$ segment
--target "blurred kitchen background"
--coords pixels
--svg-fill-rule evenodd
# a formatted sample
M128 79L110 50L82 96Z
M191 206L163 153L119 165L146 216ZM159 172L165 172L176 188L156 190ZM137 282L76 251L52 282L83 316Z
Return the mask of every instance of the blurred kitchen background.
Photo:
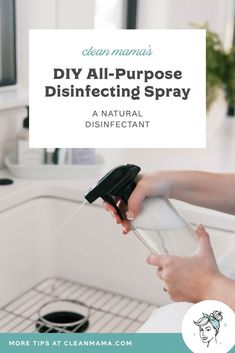
M0 86L0 168L4 168L4 159L8 154L16 151L16 145L17 135L22 127L22 121L27 116L28 92L28 29L96 29L103 28L107 29L120 28L152 29L156 28L192 28L192 24L202 26L207 25L210 30L218 35L221 41L222 50L211 33L209 51L208 94L212 94L208 111L207 128L207 150L197 150L138 150L134 149L100 150L95 152L103 157L107 169L114 164L126 162L140 163L145 170L158 169L188 168L227 171L233 170L235 158L235 144L234 140L235 128L235 120L231 119L234 114L235 78L234 70L235 62L235 50L227 59L226 54L231 50L234 40L234 0L164 0L39 0L0 0L1 22L0 71L1 77ZM225 51L221 58L221 50ZM226 91L229 99L225 99ZM222 61L225 56L226 62ZM226 69L229 63L229 70Z

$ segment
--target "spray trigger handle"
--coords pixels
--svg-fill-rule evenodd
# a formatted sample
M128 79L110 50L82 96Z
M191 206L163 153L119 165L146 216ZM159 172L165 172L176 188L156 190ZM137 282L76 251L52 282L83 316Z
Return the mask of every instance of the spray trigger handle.
M118 216L122 219L120 220L123 220L123 217L120 210L116 204L113 198L111 197L113 196L107 195L103 197L102 197L104 201L108 203L114 207L117 212Z
M136 185L136 177L140 171L140 167L130 164L126 164L120 166L113 169L109 172L92 188L88 192L85 196L85 198L89 203L93 203L97 199L100 197L106 202L113 206L117 212L118 216L123 220L122 214L116 203L114 198L117 197L124 201L127 205L128 200Z

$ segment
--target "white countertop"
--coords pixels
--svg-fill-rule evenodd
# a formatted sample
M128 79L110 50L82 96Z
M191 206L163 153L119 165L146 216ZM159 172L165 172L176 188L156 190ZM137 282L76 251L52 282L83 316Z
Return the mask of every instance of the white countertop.
M55 197L63 198L80 202L83 201L83 194L97 181L91 178L83 179L56 179L39 179L41 180L33 179L22 179L13 177L6 168L0 171L0 178L9 178L14 180L13 184L5 186L0 186L0 211L4 210L33 198L44 196Z
M0 178L10 178L14 180L14 184L6 186L0 186L0 212L4 212L11 208L35 198L44 197L53 197L80 203L84 201L84 195L97 181L97 179L91 178L86 179L52 180L47 179L43 180L37 180L17 179L12 177L7 170L0 170ZM219 212L190 205L176 200L170 200L186 220L194 224L201 223L209 227L235 232L235 223L234 216L229 215ZM95 204L101 204L99 199Z
M81 202L83 199L83 194L88 190L108 171L115 166L125 163L130 163L140 165L144 171L171 169L195 169L219 172L235 172L235 118L227 118L219 125L214 133L208 136L208 145L206 149L132 149L125 150L121 149L102 149L97 152L102 154L105 162L97 175L86 178L72 179L21 179L11 176L6 169L0 170L0 179L5 177L14 179L14 184L7 186L0 186L0 212L17 204L25 201L31 198L43 196L58 197ZM230 230L234 230L235 226L234 217L217 212L200 208L175 201L175 204L182 209L189 213L190 218L195 213L200 214L200 221L205 224L212 217L211 223L215 222L218 227L222 226Z
M28 92L25 90L20 89L20 88L15 85L16 86L9 86L9 88L5 88L0 89L0 110L6 110L21 107L28 105Z

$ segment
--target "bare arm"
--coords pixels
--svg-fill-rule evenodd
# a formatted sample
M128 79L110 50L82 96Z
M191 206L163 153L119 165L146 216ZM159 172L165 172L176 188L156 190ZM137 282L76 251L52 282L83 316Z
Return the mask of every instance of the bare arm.
M141 208L142 201L147 197L161 197L177 199L199 206L213 209L231 214L235 214L235 174L222 174L197 171L162 171L143 176L132 193L128 201L128 210L125 205L121 203L123 214L124 216L127 210L127 219L121 220L112 206L105 204L106 209L112 213L118 223L122 223L124 235L130 231L131 227L128 221L136 217ZM196 231L198 238L198 248L194 255L187 257L182 257L163 255L151 255L148 259L148 263L157 267L157 276L165 282L164 286L167 290L171 298L176 301L187 301L195 303L202 300L211 299L222 301L235 310L235 281L228 278L219 272L208 235L202 226L199 226Z
M209 299L221 301L229 306L235 311L235 281L222 275L221 275L212 283L210 291L204 298L204 300Z
M227 213L235 214L235 174L224 174L194 171L178 171L174 172L169 172L169 178L172 179L171 186L172 184L170 197L176 199L190 203L199 206L213 209Z
M106 209L112 212L117 222L123 225L123 231L125 234L129 232L131 228L128 220L134 219L138 214L141 208L141 204L146 197L160 197L176 199L199 206L216 210L235 215L235 173L227 174L212 173L201 171L162 171L143 175L138 182L128 201L128 209L123 202L119 203L119 206L122 210L124 218L127 210L127 219L121 221L115 209L110 204L105 204Z

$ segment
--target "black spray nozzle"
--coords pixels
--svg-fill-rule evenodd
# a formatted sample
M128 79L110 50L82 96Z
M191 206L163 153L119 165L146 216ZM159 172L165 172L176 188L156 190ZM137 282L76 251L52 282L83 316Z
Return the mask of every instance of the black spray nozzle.
M117 197L121 199L126 203L127 203L130 196L136 185L136 180L135 182L136 177L141 170L139 166L128 164L123 165L113 169L109 172L101 179L98 182L95 186L91 188L84 198L90 203L93 203L97 199L101 197L103 200L111 204L116 210L121 219L123 219L121 212L117 206L114 198Z

